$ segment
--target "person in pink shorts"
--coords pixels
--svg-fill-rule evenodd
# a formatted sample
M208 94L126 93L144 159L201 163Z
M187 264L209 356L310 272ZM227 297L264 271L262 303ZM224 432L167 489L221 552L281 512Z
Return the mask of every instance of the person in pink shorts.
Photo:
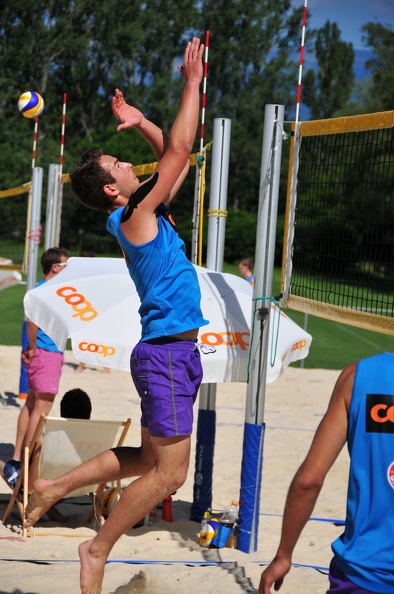
M28 382L28 396L18 418L16 440L12 459L7 462L4 467L4 477L11 487L15 487L19 477L21 456L25 445L30 443L39 419L42 413L47 414L49 413L59 388L59 384L64 358L63 353L57 348L55 344L38 326L28 319L27 326L28 345L22 354L22 359L26 366ZM41 260L43 272L43 279L37 283L37 287L54 277L63 270L69 257L69 251L63 248L50 248L43 253Z

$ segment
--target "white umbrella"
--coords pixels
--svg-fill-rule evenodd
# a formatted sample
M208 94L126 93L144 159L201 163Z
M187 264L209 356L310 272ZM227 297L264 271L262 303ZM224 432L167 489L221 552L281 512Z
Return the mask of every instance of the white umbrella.
M140 301L123 259L117 258L70 258L64 270L49 281L27 292L24 301L26 315L49 335L60 349L65 349L67 338L71 338L73 353L78 360L90 365L129 370L129 361L132 348L140 339L141 330L139 313ZM200 329L199 339L205 383L247 381L252 305L252 287L243 279L235 275L217 272L195 266L198 275L202 296L201 304L204 317L211 322ZM280 320L278 331L271 332L272 344L276 349L274 361L268 364L267 382L273 382L289 363L307 356L312 337L280 311L278 316L274 316L274 326Z
M20 284L22 278L21 273L15 270L10 269L10 266L14 263L11 259L0 257L0 291L8 287L16 284Z

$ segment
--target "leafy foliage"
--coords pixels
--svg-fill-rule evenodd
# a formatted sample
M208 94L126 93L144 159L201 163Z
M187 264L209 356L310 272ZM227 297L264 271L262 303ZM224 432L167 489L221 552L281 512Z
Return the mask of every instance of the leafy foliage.
M350 98L354 82L354 73L353 69L354 55L353 44L344 42L340 38L341 33L336 23L327 21L323 28L315 32L316 37L315 46L315 52L318 63L318 70L316 74L311 68L306 73L303 85L303 99L306 105L311 108L311 119L319 119L333 117L338 109Z
M369 90L369 103L374 105L374 111L392 110L394 106L394 32L389 24L385 26L379 23L375 23L369 22L362 29L364 33L363 39L366 44L371 47L374 53L374 58L366 62L366 67L372 71L371 83Z
M230 262L237 261L244 257L254 258L256 238L257 216L242 210L229 209L226 224L226 240L224 257L225 261Z
M16 106L19 95L26 90L35 90L44 96L45 110L39 118L36 165L45 168L59 160L63 95L67 96L64 162L63 171L69 171L82 153L92 146L101 146L104 151L136 164L153 161L153 155L143 139L136 132L117 134L110 103L115 88L121 88L126 98L166 131L170 129L177 111L183 84L178 71L186 41L193 35L199 35L203 41L205 31L210 30L210 38L205 126L205 142L212 140L214 118L225 117L232 120L228 205L235 212L242 211L251 215L249 238L253 236L258 204L264 112L264 105L274 103L287 105L286 120L292 117L294 110L298 64L292 59L299 47L303 7L292 9L290 0L203 0L191 3L184 0L153 0L148 3L137 0L104 0L98 3L91 0L47 0L7 2L0 0L0 184L0 188L14 187L30 180L34 122L20 116ZM318 33L320 57L330 48L330 60L326 60L325 68L337 68L339 60L346 56L346 66L342 69L335 88L327 94L322 78L313 101L323 106L319 117L337 109L347 98L352 79L351 64L352 50L339 39L337 26L331 25ZM79 220L91 218L65 191L63 228L71 224L67 237L78 232ZM382 46L376 46L376 64L371 65L378 86L381 68L387 66L382 33ZM284 151L280 204L283 205L286 182L286 151ZM368 29L366 33L371 44L376 31ZM240 235L228 240L240 244ZM43 207L44 213L46 191L44 178Z

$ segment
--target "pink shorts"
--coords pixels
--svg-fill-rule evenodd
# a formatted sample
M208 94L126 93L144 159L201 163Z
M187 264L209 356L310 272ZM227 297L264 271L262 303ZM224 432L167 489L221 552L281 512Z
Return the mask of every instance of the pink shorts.
M38 348L37 347L32 361L28 364L26 366L28 381L28 388L37 393L47 393L56 395L59 390L59 385L62 367L64 362L64 353L48 351Z

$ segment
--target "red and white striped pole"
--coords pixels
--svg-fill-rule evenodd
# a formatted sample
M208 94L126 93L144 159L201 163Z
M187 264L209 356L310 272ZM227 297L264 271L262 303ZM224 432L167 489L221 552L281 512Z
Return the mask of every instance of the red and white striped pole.
M28 196L27 212L26 225L26 239L25 243L24 256L22 266L22 272L27 273L28 267L29 242L30 230L31 205L32 195L32 188L31 186ZM34 125L33 140L32 153L31 176L31 185L33 182L33 178L37 152L38 126L39 116L34 117Z
M37 115L34 119L34 129L33 138L32 159L32 176L33 174L33 170L35 166L36 156L36 152L38 133L38 124L39 118Z
M66 116L66 104L67 96L64 92L63 99L62 121L61 130L60 152L60 157L59 161L60 167L60 175L62 175L63 162L64 150L65 130Z
M209 31L205 31L205 40L203 70L203 88L202 99L201 122L200 134L199 173L199 189L198 196L199 194L198 235L198 253L197 264L201 266L202 264L202 247L203 225L204 192L205 190L205 160L204 149L205 127L206 95L208 67L209 35Z
M205 31L205 36L204 60L203 67L203 82L202 105L201 121L200 138L200 151L202 151L204 142L205 132L205 121L206 99L207 78L208 72L208 62L209 40L209 31Z
M63 167L64 151L65 135L66 113L66 109L67 95L68 94L64 93L63 98L63 103L61 125L60 153L59 162L59 173L57 187L57 192L55 205L54 210L55 219L54 220L54 245L59 245L60 237L61 212L62 206L62 179Z
M26 286L27 291L35 286L36 280L36 275L35 270L37 262L37 249L40 242L41 234L41 225L36 229L31 230L33 202L33 182L37 151L38 127L39 116L35 116L34 121L33 143L32 150L31 178L27 206L26 229L24 253L22 265L22 272L27 275ZM19 382L19 399L26 400L28 395L28 383L26 365L21 361L20 379ZM22 328L22 352L27 348L28 344L26 315L24 317Z
M299 112L301 97L301 89L302 73L304 53L305 33L306 28L307 12L307 0L304 0L303 20L302 29L301 45L300 50L299 71L298 84L297 88L296 111L296 115L295 122L297 125L299 118Z

